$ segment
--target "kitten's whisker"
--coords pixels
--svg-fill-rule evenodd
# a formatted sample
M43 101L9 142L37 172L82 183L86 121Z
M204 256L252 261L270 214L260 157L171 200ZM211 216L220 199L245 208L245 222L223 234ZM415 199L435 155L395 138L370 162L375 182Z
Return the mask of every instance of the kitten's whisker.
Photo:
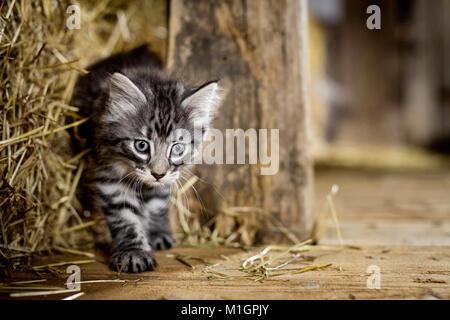
M197 197L197 198L202 204L203 206L203 202L199 195L199 194L194 185L191 186L191 187L194 191ZM181 173L181 178L182 178L187 182L190 180L188 179L182 174ZM191 177L194 176L193 174Z
M180 201L182 201L181 203L184 208L186 208L186 210L190 212L189 205L186 195L184 191L184 198L185 202L183 204L183 200ZM178 199L178 191L182 189L183 186L181 182L178 179L174 181L177 183L178 190L177 191L177 201ZM184 215L184 212L183 213Z
M187 170L188 173L192 175L197 177L199 181L200 181L211 186L218 195L224 200L225 200L225 197L219 192L217 188L214 184L207 181L201 178L197 175L192 172L189 168L182 168L186 170Z
M199 194L194 185L191 185L191 187L196 195L197 201L198 199L201 207L201 214L204 216L206 216L206 211L205 213L206 208ZM180 174L180 178L184 179L187 183L189 180L182 174Z
M180 182L177 178L175 181L176 182L178 187L177 193L176 197L177 195L177 199L179 195L179 191L182 189L182 185L181 180ZM183 203L181 204L184 206L185 206Z
M187 189L184 193L183 191L183 194L186 204L185 206L190 213L189 201L187 197ZM187 183L187 180L181 175L180 174L180 178L184 178L186 181ZM181 182L180 183L181 185Z
M119 182L120 183L125 179L134 173L132 172L131 172L127 174L120 179Z
M126 196L130 194L131 194L131 183L132 183L134 179L133 172L130 172L121 179L120 179L119 183L126 178L130 176L131 176L131 180L129 181L125 181L125 185L124 183L125 189L123 190L122 188L121 193L121 197Z

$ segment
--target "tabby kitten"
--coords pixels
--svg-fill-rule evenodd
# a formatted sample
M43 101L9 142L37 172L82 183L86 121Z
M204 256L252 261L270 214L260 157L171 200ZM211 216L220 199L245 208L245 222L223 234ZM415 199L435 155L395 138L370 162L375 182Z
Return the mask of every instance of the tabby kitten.
M172 186L180 176L181 172L198 154L219 99L217 81L210 81L198 87L189 87L167 75L161 68L161 62L143 46L130 52L117 55L102 61L91 67L89 73L78 80L74 94L73 102L83 116L89 116L91 121L79 128L77 143L84 138L83 148L91 147L92 151L83 180L83 193L92 211L100 211L107 221L112 239L111 268L131 273L136 273L154 269L157 264L152 250L170 249L175 244L169 226L168 211ZM194 132L201 126L200 139L194 139Z

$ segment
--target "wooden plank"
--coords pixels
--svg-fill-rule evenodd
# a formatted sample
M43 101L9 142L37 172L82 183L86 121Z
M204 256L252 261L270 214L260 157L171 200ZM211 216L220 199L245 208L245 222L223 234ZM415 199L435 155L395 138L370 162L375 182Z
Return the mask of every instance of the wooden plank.
M326 194L330 191L331 185L335 184L339 186L339 191L333 201L339 218L342 235L347 244L362 246L393 245L416 246L450 246L450 204L449 200L450 180L450 173L446 170L410 172L398 172L339 170L317 171L316 178L316 216L324 217L324 221L329 227L322 237L321 243L337 244L336 233L329 210L323 207Z
M267 167L259 161L257 165L249 165L248 157L245 165L220 165L206 166L199 169L200 178L209 182L198 187L205 206L211 211L220 211L230 207L254 207L256 213L274 214L300 239L310 237L312 222L313 177L311 168L309 105L307 97L307 1L276 0L264 1L235 0L231 1L200 1L178 0L171 2L168 68L193 83L218 78L225 91L223 105L218 112L214 127L225 133L225 129L258 129L279 130L279 168L274 166L274 175L261 175L261 169ZM268 133L268 146L246 148L246 156L266 149L276 160L278 143L270 143L274 130ZM277 235L279 240L287 241L285 237L275 233L272 237L266 232L261 232L260 238L267 241ZM223 154L231 152L228 148ZM261 141L261 133L257 141Z
M450 179L450 172L412 172L404 173L340 170L329 170L316 172L316 198L321 201L334 183L339 184L340 189L334 200L344 239L355 245L360 245L361 249L340 249L335 245L325 250L314 249L303 254L309 257L315 257L314 261L292 263L289 267L311 266L332 263L329 268L268 279L260 283L247 279L219 280L209 280L202 270L206 266L202 261L185 258L195 269L189 267L175 259L173 255L198 257L210 263L221 263L217 268L229 268L228 272L239 273L238 269L244 260L258 252L262 248L254 248L249 252L228 248L176 248L166 252L157 252L157 258L160 266L155 271L136 275L118 274L107 267L107 251L96 251L96 263L80 265L82 281L123 278L128 283L100 283L82 284L82 291L87 293L79 299L246 299L250 297L254 299L450 299L450 222L448 194ZM64 261L85 260L86 256L58 255L51 257L42 257L33 261L34 266ZM381 289L368 289L366 284L370 274L365 271L373 264L380 268ZM65 286L66 266L58 267L64 277L58 279L49 274L44 275L48 280L45 285ZM334 227L330 225L320 240L322 244L337 243ZM15 273L14 280L36 279L36 275L29 273ZM64 298L65 295L43 297L50 299Z
M135 275L123 274L119 276L110 270L106 264L100 263L81 265L81 281L124 278L128 283L103 283L81 284L81 289L86 294L79 299L246 299L250 298L255 299L405 299L450 298L450 282L449 277L450 253L445 247L394 247L387 249L383 247L368 247L361 250L345 249L341 251L331 250L315 250L304 254L317 259L307 264L319 265L329 263L334 265L324 269L306 272L301 274L281 276L258 282L246 279L222 280L209 280L202 271L204 264L198 261L188 260L195 266L194 270L161 252L157 256L160 266L156 271ZM178 248L167 253L201 257L209 262L220 263L222 268L238 269L243 260L256 253L256 250L246 253L240 250L223 248L215 249L198 249ZM381 289L367 289L367 280L370 274L365 271L371 265L377 265L380 269ZM50 284L64 286L64 280L55 280L50 276ZM291 267L298 267L305 264L295 264ZM46 298L56 299L55 295ZM222 256L226 256L230 260L225 260Z

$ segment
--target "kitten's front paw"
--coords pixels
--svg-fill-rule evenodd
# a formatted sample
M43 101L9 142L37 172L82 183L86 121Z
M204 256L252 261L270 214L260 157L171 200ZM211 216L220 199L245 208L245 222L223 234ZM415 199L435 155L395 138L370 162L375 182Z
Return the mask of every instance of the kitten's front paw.
M110 266L113 270L118 271L122 271L128 273L138 273L146 271L151 271L158 265L152 251L133 250L131 251L119 251L112 254L110 261Z
M150 244L154 250L167 250L173 247L175 243L175 241L171 234L167 232L163 232L162 231L158 232L151 232L150 235Z

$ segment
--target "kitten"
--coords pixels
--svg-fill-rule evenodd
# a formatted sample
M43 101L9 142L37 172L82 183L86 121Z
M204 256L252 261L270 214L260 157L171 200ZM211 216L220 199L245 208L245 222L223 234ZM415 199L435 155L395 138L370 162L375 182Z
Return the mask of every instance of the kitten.
M85 147L92 148L87 170L83 178L83 194L87 197L91 210L101 212L107 221L112 239L112 254L109 262L112 269L120 269L125 272L136 273L154 269L157 264L152 250L170 249L175 244L169 226L168 211L172 186L180 176L180 172L198 155L212 117L219 101L217 81L210 81L198 87L185 86L181 81L173 79L162 70L160 60L143 46L132 51L111 57L92 66L89 73L78 80L74 93L73 102L82 116L89 116L91 121L77 129L79 136L85 140ZM194 139L194 128L202 127L201 139Z

